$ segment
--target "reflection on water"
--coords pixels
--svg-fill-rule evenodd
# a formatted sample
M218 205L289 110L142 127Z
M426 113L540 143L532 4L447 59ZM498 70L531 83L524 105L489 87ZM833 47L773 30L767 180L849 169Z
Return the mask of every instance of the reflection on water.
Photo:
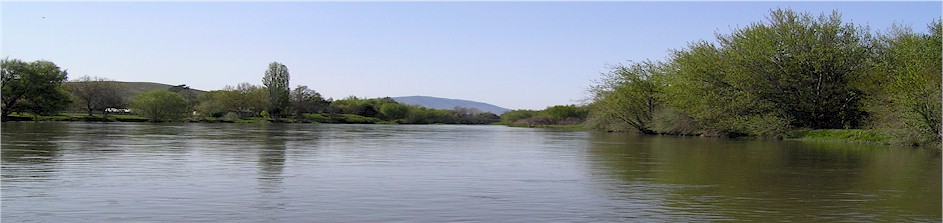
M589 151L595 172L619 181L603 181L603 187L625 198L615 206L623 207L640 200L651 199L642 203L659 204L646 210L651 215L678 221L697 219L764 221L768 220L810 222L857 221L939 221L941 213L940 158L930 151L881 146L833 143L809 143L785 141L729 140L676 137L643 137L612 134L593 134L594 145Z
M641 222L676 222L714 220L827 222L844 221L937 222L941 220L941 164L939 155L925 150L868 145L679 137L659 137L491 126L438 126L267 124L23 123L2 123L2 218L12 222L133 222L144 221L181 222L385 222L390 221L583 222L618 221Z

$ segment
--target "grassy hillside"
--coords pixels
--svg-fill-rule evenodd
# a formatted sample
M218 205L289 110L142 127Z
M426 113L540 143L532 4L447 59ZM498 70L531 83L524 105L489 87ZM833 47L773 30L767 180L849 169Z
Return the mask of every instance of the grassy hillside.
M161 89L162 90L167 90L176 85L171 85L158 83L146 82L126 82L116 81L114 82L122 86L127 89L127 98L130 98L144 92ZM197 96L202 95L205 91L197 89L190 89L195 91ZM65 82L64 86L68 87L70 85L75 83L73 82Z

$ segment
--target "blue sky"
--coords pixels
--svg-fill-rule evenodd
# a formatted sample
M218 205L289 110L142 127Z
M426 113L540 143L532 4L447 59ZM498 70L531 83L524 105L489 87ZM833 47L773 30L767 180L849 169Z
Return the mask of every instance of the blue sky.
M148 3L126 2L2 2L2 56L30 61L42 59L49 60L68 70L71 79L89 75L124 81L140 81L187 85L204 90L216 90L243 82L259 85L269 62L277 61L289 67L292 85L306 85L328 97L339 99L347 96L374 97L422 95L480 101L512 109L542 109L548 106L575 103L588 96L586 89L611 65L634 61L666 59L671 49L684 49L689 42L714 39L715 33L727 33L755 22L764 22L771 9L785 8L817 14L837 10L843 14L843 21L870 27L874 31L886 30L894 23L911 26L924 33L928 23L941 17L941 2L280 2L162 2Z

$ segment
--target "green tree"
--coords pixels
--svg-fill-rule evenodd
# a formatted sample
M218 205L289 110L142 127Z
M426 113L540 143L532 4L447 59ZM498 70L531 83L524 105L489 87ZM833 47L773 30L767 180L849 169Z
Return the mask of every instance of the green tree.
M239 100L242 100L241 104L242 110L247 112L254 113L256 116L262 112L267 110L271 104L270 101L270 93L267 88L249 84L247 83L242 83L238 85L237 90L240 94L239 95Z
M308 88L307 86L303 86L299 85L291 91L291 109L296 117L302 117L306 113L320 113L324 111L328 105L328 102L317 92Z
M729 83L736 89L745 91L759 99L759 109L770 109L770 111L757 111L762 114L784 114L793 121L795 127L823 128L843 128L856 127L863 114L860 110L860 101L863 95L861 91L853 87L850 82L865 75L870 68L871 54L869 47L870 36L850 24L843 23L839 13L834 12L830 15L822 15L815 17L809 14L780 9L771 12L768 24L756 23L727 35L717 37L723 50L723 59L728 62Z
M610 120L615 120L621 124L626 124L644 134L656 134L651 128L654 113L661 104L659 96L662 86L654 79L663 73L664 65L659 63L648 61L640 63L634 63L627 66L615 66L613 70L606 74L599 84L591 88L594 101L592 105L598 117Z
M531 118L537 115L537 111L531 110L512 110L503 113L500 115L501 123L508 125L512 124L517 121L520 120Z
M407 118L410 112L409 106L403 104L397 103L387 103L380 105L379 111L382 117L388 120L394 120L403 119Z
M289 72L287 66L277 62L272 62L266 71L263 80L263 86L267 89L269 102L268 111L272 117L280 117L287 112L290 103Z
M127 89L115 82L101 77L94 77L84 76L66 85L73 95L75 95L81 105L87 111L88 115L92 115L94 111L99 111L106 115L105 108L120 108L125 106L125 101L123 95L126 95Z
M138 94L131 102L132 111L141 115L153 122L174 121L179 121L186 117L189 111L185 99L181 96L167 90L154 90Z
M268 109L268 91L264 88L247 83L240 83L235 87L227 86L222 90L207 92L199 97L199 103L196 109L201 113L205 113L210 116L219 117L229 112L235 113L242 117L254 117L259 116L261 112Z
M941 81L941 60L941 38L941 24L938 19L929 25L930 34L915 33L911 28L898 26L891 29L889 33L880 37L876 44L879 56L877 68L870 78L862 85L876 87L869 104L869 109L880 121L878 125L888 128L910 132L911 136L903 136L915 140L926 140L939 141L941 130L941 94Z
M787 10L776 10L771 12L768 23L756 23L727 35L718 35L719 47L704 41L692 43L687 49L675 51L664 79L665 85L663 98L677 120L684 120L690 117L709 134L736 135L742 134L757 135L779 135L791 128L849 128L862 126L860 122L866 115L861 109L864 92L854 81L865 77L871 68L873 53L869 47L871 36L849 24L844 24L838 13L816 17Z
M558 105L546 108L543 113L552 118L559 120L572 119L583 120L587 117L588 113L588 109L586 107L574 105Z
M230 112L237 115L241 110L240 105L244 103L239 92L231 89L229 90L219 90L207 92L198 97L198 103L195 109L202 115L217 117L221 117Z
M182 96L185 100L188 106L188 109L194 109L199 103L197 91L184 84L173 86L167 89L167 90L178 94Z
M662 77L666 85L660 98L666 103L669 111L675 112L676 120L692 119L695 125L701 125L707 135L736 135L748 132L739 122L742 117L751 117L763 111L770 110L769 106L764 106L756 96L743 88L740 83L735 83L736 79L731 72L726 72L730 69L730 63L725 57L722 49L705 41L700 41L689 44L688 49L674 51L670 62L666 65L668 72Z
M22 108L36 115L54 115L68 108L71 101L68 90L61 86L56 86L53 91L47 92L39 96L30 97L29 100L24 101Z
M34 112L36 114L51 114L67 107L70 102L68 98L67 92L61 85L67 78L67 72L62 70L52 62L40 60L28 63L17 59L3 59L0 63L0 74L2 82L2 105L2 117L7 117L11 112L26 110Z

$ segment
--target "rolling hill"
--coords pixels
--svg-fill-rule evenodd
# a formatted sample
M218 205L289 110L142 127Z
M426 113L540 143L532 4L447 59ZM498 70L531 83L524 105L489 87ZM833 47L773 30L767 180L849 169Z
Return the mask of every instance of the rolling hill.
M124 93L126 93L126 97L129 98L133 97L141 93L153 90L168 90L176 85L171 85L158 83L146 82L131 82L113 81L124 88L128 90ZM191 88L194 92L196 96L202 95L205 91ZM74 84L74 82L64 82L63 85L67 87L70 85Z
M407 96L405 97L393 97L394 100L400 103L420 106L437 109L453 109L457 106L469 108L475 108L482 111L494 113L499 115L510 110L501 107L486 103L466 100L431 97L427 96Z
M153 90L159 90L157 89L167 90L176 85L171 85L158 83L146 82L116 82L121 85L122 85L128 89L130 95L136 95L145 92ZM191 90L194 90L198 96L199 95L206 92L201 90L191 88Z

